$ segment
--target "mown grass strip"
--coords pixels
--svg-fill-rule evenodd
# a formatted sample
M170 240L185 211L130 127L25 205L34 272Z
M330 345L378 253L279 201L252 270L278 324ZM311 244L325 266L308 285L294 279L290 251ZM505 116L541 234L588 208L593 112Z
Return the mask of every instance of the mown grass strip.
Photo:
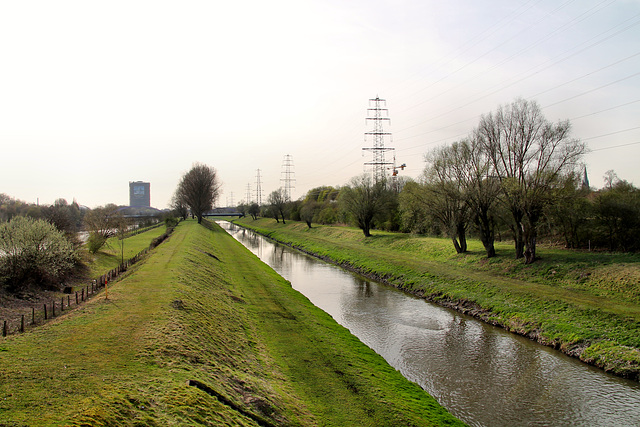
M253 229L278 241L314 254L365 274L412 293L454 308L561 350L568 354L622 376L638 379L640 370L640 256L636 254L596 254L545 248L540 251L543 258L530 267L512 258L512 246L506 243L497 243L498 257L487 261L479 241L469 241L470 254L457 255L448 240L394 233L377 232L372 238L364 238L359 230L347 227L316 226L310 229L301 223L276 224L273 220L244 218L234 222Z
M376 354L297 292L284 280L217 226L204 227L191 220L180 224L169 239L159 247L127 277L110 287L108 301L100 296L75 311L29 333L0 340L0 424L53 425L258 425L395 425L461 425L420 388L405 379Z
M112 237L108 239L106 244L95 254L91 254L85 251L82 256L87 260L89 277L97 277L118 266L122 260L126 260L131 258L149 246L152 240L162 235L166 230L166 226L163 225L129 237L124 238L124 245L121 246L121 240L117 237Z

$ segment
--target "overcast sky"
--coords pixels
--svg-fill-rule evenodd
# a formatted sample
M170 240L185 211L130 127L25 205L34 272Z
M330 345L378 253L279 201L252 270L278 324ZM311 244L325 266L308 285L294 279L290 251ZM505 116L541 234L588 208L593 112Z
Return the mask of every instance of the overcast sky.
M385 145L395 148L396 162L409 166L401 174L416 178L424 168L423 155L432 148L461 139L477 125L480 116L520 97L537 101L550 121L571 119L574 137L584 140L592 151L585 158L592 186L601 187L603 173L613 168L619 177L640 186L640 0L625 0L496 0L479 2L473 0L241 1L2 1L0 7L0 192L28 202L47 204L61 197L92 207L109 203L128 205L128 181L150 181L152 206L165 208L182 174L198 161L215 167L223 184L221 206L247 198L247 185L255 193L257 168L261 170L263 197L282 185L284 157L293 158L296 199L317 185L341 185L362 172L371 155L362 151L374 142L365 139L368 99L378 96L387 100L392 137Z

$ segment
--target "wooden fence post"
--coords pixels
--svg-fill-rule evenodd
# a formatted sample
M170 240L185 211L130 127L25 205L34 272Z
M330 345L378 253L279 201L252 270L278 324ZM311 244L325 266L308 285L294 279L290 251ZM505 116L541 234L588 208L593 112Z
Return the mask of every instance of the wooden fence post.
M52 318L55 317L55 301L52 301Z
M35 325L35 307L32 307L32 324Z
M8 329L7 322L5 319L3 326L3 337L6 337L8 333Z
M65 311L64 310L64 297L61 297L61 312Z
M79 303L78 298L78 293L76 290L75 295L76 301L76 305L80 304Z
M46 320L48 319L47 312L47 306L45 302L44 307L44 319Z
M85 290L86 289L82 288L81 295L81 300L83 301L85 300L85 296L84 295Z

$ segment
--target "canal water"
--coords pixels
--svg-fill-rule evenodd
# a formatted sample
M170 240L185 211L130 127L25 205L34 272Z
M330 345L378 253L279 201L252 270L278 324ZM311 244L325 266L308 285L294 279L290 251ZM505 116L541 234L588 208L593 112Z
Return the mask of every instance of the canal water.
M347 328L363 342L382 356L408 379L418 384L457 417L473 426L640 426L640 384L612 376L554 350L456 312L425 301L268 240L250 231L222 221L222 226L234 237L291 283L293 287Z

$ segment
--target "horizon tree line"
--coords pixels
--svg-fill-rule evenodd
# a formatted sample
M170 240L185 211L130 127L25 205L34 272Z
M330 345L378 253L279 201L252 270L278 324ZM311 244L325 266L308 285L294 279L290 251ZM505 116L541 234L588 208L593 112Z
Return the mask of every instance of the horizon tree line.
M538 258L537 245L540 238L553 239L562 238L567 248L597 247L612 250L634 251L640 249L640 191L628 182L618 179L613 171L607 172L605 189L594 191L584 185L580 171L585 170L581 160L587 151L586 145L571 136L570 121L551 122L545 118L537 102L517 99L511 103L483 116L468 136L447 146L437 148L425 154L426 166L420 180L403 180L396 191L386 182L375 183L366 175L354 178L347 185L340 187L321 186L311 190L297 201L286 201L286 218L303 221L311 228L313 223L324 224L348 223L362 228L364 236L370 236L373 229L449 236L457 253L467 252L467 234L471 233L480 239L489 258L496 255L494 242L509 237L513 239L515 257L531 264ZM274 209L284 221L285 216L280 201L260 207L262 216L273 216ZM246 213L249 206L241 203L239 209Z

